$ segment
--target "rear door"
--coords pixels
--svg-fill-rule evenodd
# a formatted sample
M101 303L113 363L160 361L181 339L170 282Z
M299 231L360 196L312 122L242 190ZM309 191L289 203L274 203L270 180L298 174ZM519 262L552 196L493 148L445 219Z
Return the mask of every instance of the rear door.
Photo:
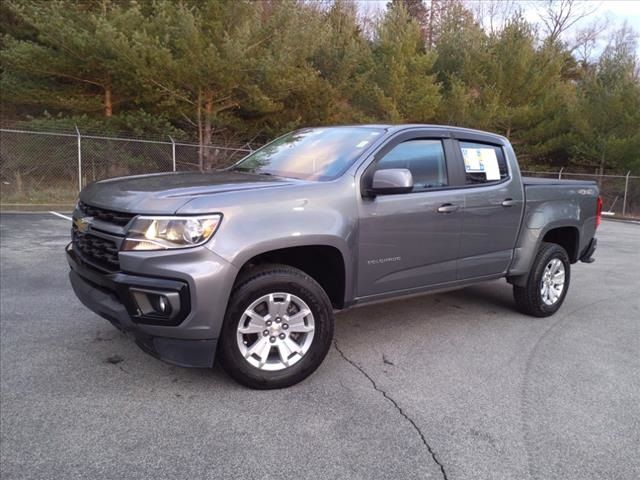
M521 220L523 205L523 191L519 173L510 164L506 155L513 154L499 144L476 136L469 138L461 137L454 141L457 160L455 168L457 181L463 185L464 201L459 257L457 265L457 279L462 280L504 273L510 264Z
M447 159L454 156L452 142L449 138L442 138L426 132L404 133L392 140L379 151L361 180L365 184L376 169L395 168L408 168L412 173L415 187L411 193L380 195L373 198L363 197L359 203L360 215L358 281L357 296L361 297L411 289L437 284L455 281L464 199L462 192L450 188Z

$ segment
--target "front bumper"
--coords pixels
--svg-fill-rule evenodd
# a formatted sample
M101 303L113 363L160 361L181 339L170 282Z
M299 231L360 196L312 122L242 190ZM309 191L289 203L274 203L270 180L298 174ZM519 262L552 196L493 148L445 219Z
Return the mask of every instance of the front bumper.
M68 262L71 269L69 276L74 292L81 302L91 310L109 321L120 330L132 333L138 345L146 352L169 363L189 367L212 367L215 356L215 351L229 296L237 271L235 267L204 247L178 251L120 253L121 272L106 273L84 263L69 244L66 249ZM141 314L132 298L131 288L172 293L172 297L179 298L179 308L167 319L148 318Z

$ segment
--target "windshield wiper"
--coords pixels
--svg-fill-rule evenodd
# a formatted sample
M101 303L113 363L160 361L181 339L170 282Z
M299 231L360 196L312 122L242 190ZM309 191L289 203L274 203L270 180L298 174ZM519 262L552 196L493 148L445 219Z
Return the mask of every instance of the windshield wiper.
M268 176L275 176L272 173L264 171L254 171L253 169L249 168L236 167L232 167L229 171L235 171L239 172L255 174L255 175Z

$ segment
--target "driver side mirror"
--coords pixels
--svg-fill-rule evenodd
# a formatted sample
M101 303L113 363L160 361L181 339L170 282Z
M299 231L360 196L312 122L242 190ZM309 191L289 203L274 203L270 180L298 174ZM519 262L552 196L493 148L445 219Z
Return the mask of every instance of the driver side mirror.
M412 175L410 170L402 168L395 168L391 169L383 169L375 171L373 176L371 188L369 189L369 193L373 195L400 194L403 193L408 193L412 191L414 185Z

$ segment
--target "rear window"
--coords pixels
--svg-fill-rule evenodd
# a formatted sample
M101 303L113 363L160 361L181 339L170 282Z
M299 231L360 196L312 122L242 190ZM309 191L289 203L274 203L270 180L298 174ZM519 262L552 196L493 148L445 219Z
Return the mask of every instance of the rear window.
M466 184L480 184L497 183L508 178L509 174L505 156L501 147L487 144L468 142L460 142L466 177Z

